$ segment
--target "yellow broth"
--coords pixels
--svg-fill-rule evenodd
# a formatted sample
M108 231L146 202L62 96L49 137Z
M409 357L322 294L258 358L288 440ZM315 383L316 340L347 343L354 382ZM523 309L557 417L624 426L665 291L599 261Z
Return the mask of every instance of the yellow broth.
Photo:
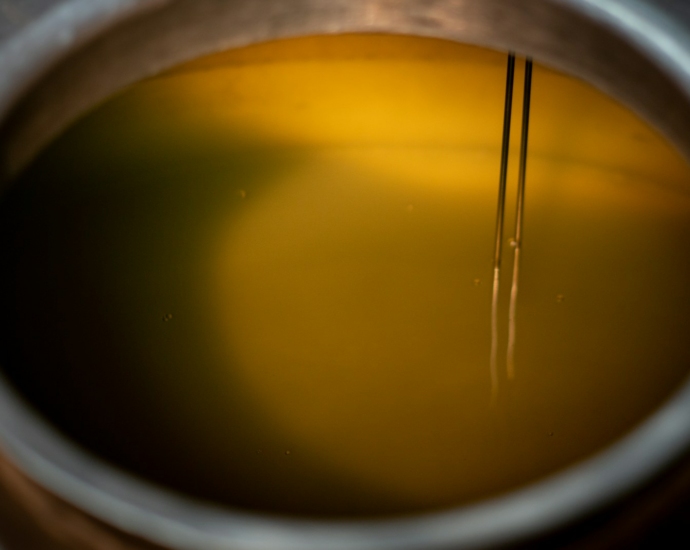
M504 54L438 40L398 36L353 35L303 38L257 45L208 57L131 87L78 121L35 160L2 204L2 364L8 377L36 408L76 442L117 465L177 491L232 506L279 513L340 517L400 514L464 504L523 486L587 457L624 435L663 402L687 375L690 349L685 343L690 301L690 170L678 154L637 116L582 82L536 65L534 73L514 379L506 379L505 361L516 176L523 63L518 61L500 307L499 379L496 403L492 405L489 367L492 263L506 62Z

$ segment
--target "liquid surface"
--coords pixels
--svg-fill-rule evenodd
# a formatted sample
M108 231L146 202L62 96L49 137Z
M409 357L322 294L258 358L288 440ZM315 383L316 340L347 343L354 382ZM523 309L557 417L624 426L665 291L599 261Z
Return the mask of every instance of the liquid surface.
M335 517L408 513L467 503L525 485L594 453L626 433L663 402L687 375L690 349L685 343L690 309L690 170L673 149L636 117L585 84L535 66L515 358L516 378L509 382L501 359L497 402L492 408L489 366L492 263L506 57L501 54L431 39L378 36L311 37L266 44L213 56L136 85L83 118L42 154L1 204L2 362L9 379L61 430L102 457L140 475L196 497L263 511ZM500 357L505 358L518 140L513 132L500 308ZM513 128L519 128L521 61L518 66Z

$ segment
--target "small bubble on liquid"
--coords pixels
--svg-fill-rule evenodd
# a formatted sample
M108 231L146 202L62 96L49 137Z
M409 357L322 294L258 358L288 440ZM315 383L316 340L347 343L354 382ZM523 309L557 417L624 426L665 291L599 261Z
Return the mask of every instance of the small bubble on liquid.
M550 437L551 437L555 434L553 432L549 432L548 435Z
M558 304L559 303L563 302L564 298L564 296L563 294L559 294L556 296L556 300Z
M173 317L174 316L170 313L164 315L163 320L166 322L170 321Z
M513 238L510 238L509 243L510 246L514 248L517 247L517 240Z
M474 286L480 286L481 284L481 280L479 278L475 278L473 281Z
M246 191L244 190L239 190L238 192L238 196L243 199L246 198Z
M408 204L406 208L408 212L412 212L414 209L414 205L410 204Z
M291 451L290 450L286 450L285 453L285 455L290 455L291 453Z

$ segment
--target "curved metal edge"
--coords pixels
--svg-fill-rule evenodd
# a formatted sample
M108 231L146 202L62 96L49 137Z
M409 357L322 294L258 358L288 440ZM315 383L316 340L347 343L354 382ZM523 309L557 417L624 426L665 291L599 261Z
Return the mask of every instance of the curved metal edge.
M665 68L668 74L673 75L684 88L690 89L690 22L681 23L678 17L673 17L643 1L637 0L629 0L623 3L618 0L580 0L586 7L586 13L613 28L619 28L624 25L627 37L645 51L652 53L656 61ZM575 4L575 0L561 0L571 5Z
M257 514L231 513L214 507L199 505L158 490L105 465L56 435L38 416L34 415L6 384L0 384L0 424L3 428L2 446L26 473L62 497L121 529L175 548L192 550L265 549L438 549L486 547L521 539L564 525L594 507L600 507L647 480L682 453L690 443L690 384L686 384L661 410L626 437L593 458L523 490L473 506L404 520L347 522L315 522L265 517ZM93 4L87 0L75 0L45 15L27 34L10 41L7 47L32 52L26 65L0 66L7 78L0 87L0 94L5 108L37 79L43 71L91 35L147 7L162 5L162 1L113 0L91 6L86 15L73 12L75 4ZM690 45L679 25L677 30L664 15L641 2L629 2L584 0L589 16L603 22L632 39L662 62L668 74L690 89ZM17 90L6 83L19 78L23 87ZM574 0L561 0L580 10L582 5Z
M50 9L15 35L2 44L0 60L0 73L3 77L0 81L0 118L4 117L18 98L38 80L43 73L72 51L87 42L102 31L130 17L160 7L171 0L68 0Z
M624 38L639 50L651 56L664 73L688 94L690 86L690 11L685 15L677 11L673 14L666 12L670 8L654 4L653 0L555 0L565 5L576 6L590 18L595 20L615 33L624 33ZM686 125L680 125L674 128L659 128L670 140L680 146L686 158L690 161L690 150L688 150L688 134ZM654 125L659 122L652 113L648 120ZM599 85L604 92L611 92L606 85Z
M658 414L652 417L630 435L590 460L515 493L456 510L396 520L338 522L294 520L225 510L191 502L152 487L123 473L117 473L59 438L36 417L28 425L23 413L17 418L17 411L23 406L12 392L0 385L0 418L18 421L24 431L21 438L4 438L3 448L30 476L46 485L58 495L127 532L173 548L189 550L254 550L265 549L296 550L334 550L487 548L526 539L541 533L545 528L554 529L613 500L645 482L685 449L690 438L690 386L686 387Z

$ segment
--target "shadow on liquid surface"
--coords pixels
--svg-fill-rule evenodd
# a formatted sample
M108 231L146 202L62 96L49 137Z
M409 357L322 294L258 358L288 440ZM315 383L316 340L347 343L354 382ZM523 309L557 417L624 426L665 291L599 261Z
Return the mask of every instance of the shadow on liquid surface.
M2 365L10 380L57 428L94 453L145 478L196 497L238 507L290 514L345 517L409 513L466 503L518 487L584 458L627 432L662 402L686 375L690 352L684 344L690 296L690 263L685 252L690 232L689 170L675 153L633 115L579 82L536 67L514 382L500 378L498 406L489 408L490 284L505 56L436 40L377 36L306 38L226 53L131 88L79 121L38 158L4 200L0 214Z

